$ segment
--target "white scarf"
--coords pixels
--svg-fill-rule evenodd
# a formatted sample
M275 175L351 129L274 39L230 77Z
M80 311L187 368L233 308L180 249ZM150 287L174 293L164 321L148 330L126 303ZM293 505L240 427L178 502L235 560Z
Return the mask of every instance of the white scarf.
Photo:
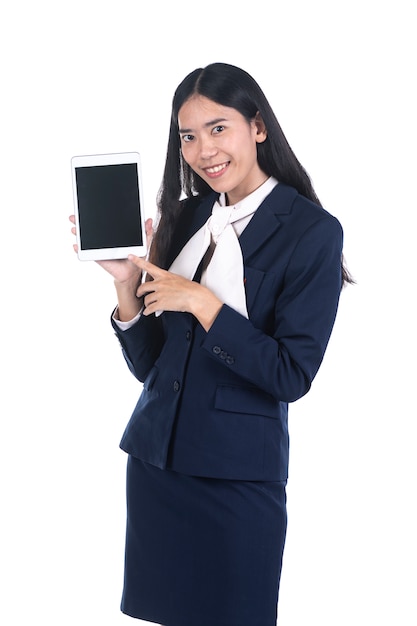
M207 221L190 239L170 266L169 271L191 280L194 276L200 263L208 249L211 243L215 245L213 254L206 268L203 272L200 282L213 292L220 300L244 316L248 317L244 284L244 273L242 253L238 238L261 203L277 184L277 180L271 177L257 189L234 206L226 206L225 194L221 194L218 201L214 203L211 215Z

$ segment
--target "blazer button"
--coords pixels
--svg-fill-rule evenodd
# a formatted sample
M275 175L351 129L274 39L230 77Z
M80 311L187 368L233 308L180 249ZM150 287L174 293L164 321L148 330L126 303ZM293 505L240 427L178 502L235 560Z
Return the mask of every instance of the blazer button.
M219 355L222 351L220 347L218 346L214 346L212 349L212 351L215 355Z
M174 392L178 392L180 389L180 382L177 380L175 380L173 384L173 388Z
M234 358L232 356L228 355L225 360L226 364L230 365L234 364Z
M219 355L219 357L223 360L225 360L228 355L227 352L223 351L221 351Z

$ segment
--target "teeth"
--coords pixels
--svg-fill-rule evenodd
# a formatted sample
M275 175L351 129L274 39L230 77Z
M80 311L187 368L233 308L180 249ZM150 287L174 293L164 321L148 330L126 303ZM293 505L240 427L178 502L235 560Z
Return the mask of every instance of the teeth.
M207 170L206 171L210 173L216 173L220 171L226 167L226 164L224 164L222 165L216 166L211 168L207 168Z

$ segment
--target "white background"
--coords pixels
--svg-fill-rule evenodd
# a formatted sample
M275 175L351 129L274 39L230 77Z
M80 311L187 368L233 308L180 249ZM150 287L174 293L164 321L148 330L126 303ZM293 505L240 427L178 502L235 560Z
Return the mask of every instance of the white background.
M119 612L123 570L125 456L117 445L141 389L125 365L108 319L115 302L112 279L93 263L80 263L73 252L68 216L72 213L70 159L74 154L138 150L142 155L147 217L152 217L164 163L172 93L187 72L214 61L231 62L249 71L263 87L298 158L308 170L322 203L344 224L346 258L358 284L343 291L338 318L324 362L309 395L291 407L291 467L288 491L289 527L279 605L279 626L416 626L416 551L415 324L415 111L415 24L411 2L311 0L205 3L192 1L48 1L4 3L0 16L1 79L0 191L2 374L0 438L1 514L0 557L0 622L6 626L41 624L46 626L139 624Z

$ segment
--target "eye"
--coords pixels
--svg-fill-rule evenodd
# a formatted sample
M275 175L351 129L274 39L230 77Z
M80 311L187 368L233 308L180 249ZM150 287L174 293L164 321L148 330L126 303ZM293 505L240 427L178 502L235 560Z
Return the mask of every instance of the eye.
M188 143L186 142L191 142L194 138L194 136L190 134L186 134L181 137L182 141Z
M225 127L221 125L219 125L214 127L212 132L215 134L218 134L224 131Z

